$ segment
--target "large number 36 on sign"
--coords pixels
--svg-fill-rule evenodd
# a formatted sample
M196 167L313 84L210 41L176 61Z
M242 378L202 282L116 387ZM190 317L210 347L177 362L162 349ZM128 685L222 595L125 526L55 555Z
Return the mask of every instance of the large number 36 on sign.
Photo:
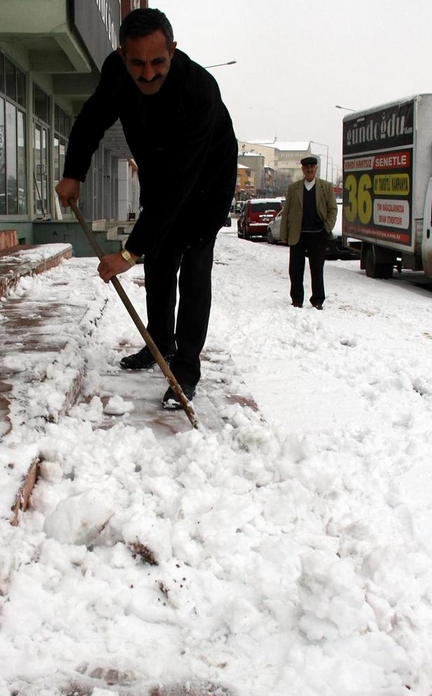
M369 190L372 189L372 181L370 175L365 173L361 175L357 183L356 177L352 174L348 175L343 186L348 192L348 204L345 208L345 213L346 217L349 222L354 222L357 217L362 224L368 224L372 216L372 197Z

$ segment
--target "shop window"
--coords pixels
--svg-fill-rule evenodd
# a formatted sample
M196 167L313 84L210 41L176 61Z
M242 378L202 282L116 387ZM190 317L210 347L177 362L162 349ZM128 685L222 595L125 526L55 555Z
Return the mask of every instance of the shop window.
M35 122L34 129L34 187L35 217L46 217L50 215L49 202L49 168L48 145L49 140L47 127Z
M34 182L34 213L37 218L51 216L50 203L50 178L49 155L50 132L49 121L50 101L49 97L38 85L34 84L33 94L34 96L34 126L33 133L34 161L33 184Z
M5 63L5 72L6 96L12 100L17 102L16 73L16 67L9 59L5 58L4 65Z
M49 121L49 98L47 94L35 84L34 87L34 116L47 124Z
M54 111L54 130L55 130L53 143L54 151L54 186L58 183L62 177L63 173L69 134L72 126L72 119L69 115L56 105ZM61 210L64 215L68 214L71 210L62 207Z
M55 108L54 127L55 133L61 136L66 139L69 137L72 125L72 120L70 116L59 107L56 104Z
M5 94L5 74L4 61L4 57L3 53L0 52L0 93Z
M19 70L17 70L16 77L16 84L17 90L16 101L20 106L25 107L26 103L26 81L25 74Z
M26 144L25 111L22 107L25 103L26 78L24 73L11 62L4 54L0 51L0 215L25 215L27 211L26 166Z
M17 165L17 134L16 107L9 102L6 102L6 202L8 214L18 214L18 188Z
M0 98L0 215L6 215L6 157L5 146L6 148L5 139L5 103L4 99Z
M27 192L26 169L26 158L25 135L25 116L21 111L17 111L17 156L18 188L18 214L22 215L27 212Z

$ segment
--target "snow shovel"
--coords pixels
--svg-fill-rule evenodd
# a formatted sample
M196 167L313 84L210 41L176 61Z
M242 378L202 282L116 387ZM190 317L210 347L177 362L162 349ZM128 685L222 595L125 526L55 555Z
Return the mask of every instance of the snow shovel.
M199 426L194 410L190 402L184 394L180 386L162 355L144 325L128 297L118 278L115 276L110 279L114 287L153 356L169 383L171 387L179 399L181 405L193 427L197 429ZM86 222L81 212L73 199L69 198L68 202L96 254L101 261L103 257L103 253L92 231Z

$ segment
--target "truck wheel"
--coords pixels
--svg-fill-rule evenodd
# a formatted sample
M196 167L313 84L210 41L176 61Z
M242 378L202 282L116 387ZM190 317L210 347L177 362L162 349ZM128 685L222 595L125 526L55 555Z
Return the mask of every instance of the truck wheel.
M367 248L365 255L364 264L365 270L367 277L374 278L379 278L378 271L378 266L375 262L373 250L372 248Z
M388 279L392 277L393 273L393 263L376 263L374 256L373 247L367 249L365 256L364 265L367 276L373 278L384 279Z
M380 264L380 277L383 279L390 279L393 275L393 265L389 263L387 264Z

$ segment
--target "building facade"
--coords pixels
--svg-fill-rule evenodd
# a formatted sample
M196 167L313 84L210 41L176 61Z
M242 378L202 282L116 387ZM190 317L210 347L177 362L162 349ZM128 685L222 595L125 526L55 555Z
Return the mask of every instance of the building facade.
M247 166L240 163L239 162L237 170L236 201L241 201L246 200L256 195L255 174L254 170Z
M61 179L69 134L75 117L98 83L101 67L106 56L117 47L121 18L134 8L147 6L147 0L32 0L30 13L28 0L1 2L0 39L0 229L17 229L20 243L34 243L34 222L58 220L72 219L70 210L60 209L54 186ZM136 164L131 159L121 128L115 125L106 135L94 157L82 191L80 207L86 219L124 220L138 212Z
M244 165L246 156L250 167L255 169L257 190L254 195L277 196L284 196L289 185L302 177L302 172L300 160L304 157L311 155L315 155L319 163L318 175L320 175L321 158L312 151L312 142L271 142L255 141L239 141L239 162Z

